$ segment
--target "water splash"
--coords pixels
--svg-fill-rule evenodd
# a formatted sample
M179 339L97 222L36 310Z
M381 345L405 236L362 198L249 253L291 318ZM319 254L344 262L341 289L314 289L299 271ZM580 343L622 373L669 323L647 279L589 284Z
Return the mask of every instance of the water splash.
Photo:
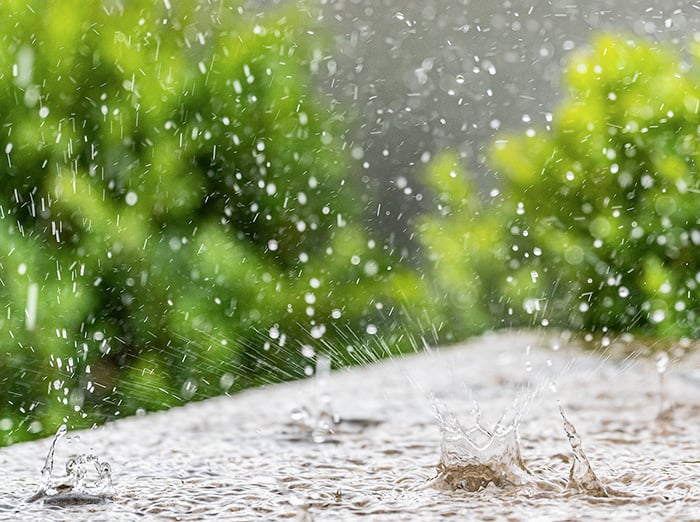
M512 414L505 412L493 428L486 428L481 422L479 408L475 406L473 424L466 429L441 401L434 400L435 411L442 429L441 457L437 469L437 476L428 482L427 486L450 490L479 491L491 485L502 488L527 486L532 491L563 491L563 483L550 477L550 468L532 471L525 465L520 448L519 426L524 407L515 405ZM629 495L614 490L603 484L593 470L583 448L582 441L574 426L565 415L563 408L559 405L563 426L572 449L573 457L565 489L597 497L625 497Z
M577 432L575 427L568 419L565 415L563 409L560 404L559 410L563 420L563 425L569 442L573 452L573 459L569 474L567 489L579 491L598 497L606 497L610 496L610 490L604 486L593 470L587 457L584 452L581 439Z
M303 405L292 410L290 416L293 425L298 427L316 443L330 442L341 420L339 415L334 409L331 403L330 395L327 391L327 378L331 370L331 360L326 356L317 353L316 362L314 397L313 406Z
M668 369L669 361L669 355L663 351L657 354L655 362L656 362L656 369L659 376L659 408L657 416L657 420L665 420L669 413L669 409L667 404L664 377Z
M301 406L291 410L290 417L293 425L298 427L316 443L330 442L332 436L336 433L336 428L341 422L339 415L333 411L330 401L322 402L319 408L313 410L306 406Z
M306 496L297 494L297 493L290 489L284 481L277 479L276 482L278 490L286 499L289 504L294 510L294 515L293 522L313 522L313 518L310 512L310 499Z
M102 502L110 498L112 494L111 467L109 463L100 461L94 454L82 454L70 456L66 462L64 475L57 473L54 467L54 461L56 445L67 433L67 426L63 423L56 432L50 446L41 472L42 478L42 483L38 491L27 500L59 505L98 503Z
M441 425L442 437L440 462L437 466L437 476L427 484L440 489L478 491L491 484L500 488L522 485L527 481L530 472L525 465L521 456L518 431L521 410L517 409L509 421L505 413L491 430L481 425L479 408L475 406L473 426L467 428L463 427L454 414L445 407L440 401L434 400L436 415Z
M53 474L55 448L57 443L67 432L67 426L63 423L57 430L52 441L46 457L44 465L41 471L42 480L41 491L47 491L51 490L51 485Z

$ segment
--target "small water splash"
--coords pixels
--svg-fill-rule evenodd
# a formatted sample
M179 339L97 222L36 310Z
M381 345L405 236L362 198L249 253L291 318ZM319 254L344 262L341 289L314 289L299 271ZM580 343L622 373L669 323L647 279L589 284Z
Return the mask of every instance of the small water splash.
M49 491L51 488L51 484L53 475L54 461L55 448L58 441L65 436L67 432L67 428L66 424L62 424L57 430L52 441L46 457L44 465L41 471L42 479L41 491Z
M667 404L664 377L668 369L669 361L669 355L663 351L656 355L656 369L659 376L659 408L657 416L657 420L664 420L668 415L668 411L669 409Z
M598 497L606 497L610 496L610 490L602 483L593 470L587 457L583 449L582 441L576 430L575 426L569 421L560 404L559 408L563 421L563 425L569 442L573 452L573 458L568 480L567 489L579 491Z
M290 412L290 417L292 424L297 426L310 437L313 442L320 444L325 442L329 442L336 431L336 427L340 424L340 418L338 414L334 412L329 402L321 404L319 410L312 410L305 406L301 406L294 409Z
M95 455L89 454L72 455L67 459L65 467L65 474L61 475L55 470L54 463L55 452L57 443L67 434L67 426L63 423L54 435L41 472L42 478L42 483L38 491L27 500L60 505L99 503L111 498L112 492L111 469L109 463L101 461Z
M517 409L513 415L504 414L494 427L489 429L481 424L479 408L475 405L473 425L468 428L463 427L454 414L446 408L442 402L434 400L435 412L441 426L442 437L440 462L437 466L437 476L427 484L442 489L455 490L478 491L492 484L497 487L502 488L521 485L527 482L530 472L525 465L521 456L518 430L521 409Z
M317 353L316 359L315 384L313 406L303 405L294 409L289 413L292 424L298 427L316 443L322 443L331 441L341 420L339 415L334 409L331 403L330 395L327 391L327 378L331 370L331 360L326 356Z
M306 496L300 495L291 490L283 480L276 480L278 490L286 499L289 504L295 511L294 515L293 522L314 522L310 512L310 499Z

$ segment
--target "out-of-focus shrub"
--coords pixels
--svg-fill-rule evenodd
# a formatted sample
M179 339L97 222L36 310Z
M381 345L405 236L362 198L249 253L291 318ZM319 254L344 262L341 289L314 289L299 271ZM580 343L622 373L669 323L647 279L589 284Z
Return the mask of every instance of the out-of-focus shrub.
M498 309L493 326L506 316L519 325L550 325L601 332L639 331L660 336L697 336L700 330L699 306L700 302L700 176L698 172L700 113L700 78L695 60L688 61L668 49L640 41L600 35L589 50L573 55L565 74L569 92L551 118L550 129L528 129L524 135L500 136L493 146L493 164L503 178L500 198L487 204L474 204L473 191L461 185L459 172L438 194L447 207L446 216L429 218L421 240L429 246L432 257L441 262L435 272L450 311L472 310L475 317L486 308L474 303L473 291L491 296L490 305ZM440 172L453 172L437 163L432 167L431 180Z
M418 236L426 262L425 271L430 282L435 314L434 322L441 325L440 339L447 342L460 340L486 329L507 324L508 318L504 313L496 290L504 272L499 267L503 266L505 260L503 227L499 213L488 210L485 202L480 199L477 189L473 186L455 154L446 152L436 157L424 171L423 181L429 194L428 200L434 202L434 206L421 217L417 226Z
M294 7L252 20L236 3L214 9L207 2L71 1L3 2L0 11L6 27L0 48L0 146L2 151L0 198L0 397L1 444L53 432L58 421L80 426L145 409L157 409L266 382L304 376L313 366L313 351L337 349L333 364L352 362L359 357L347 350L347 331L368 332L367 337L400 317L402 304L423 303L421 279L403 267L358 224L364 195L348 168L344 114L326 107L317 100L309 72L326 43Z
M539 302L544 316L557 323L596 331L637 329L663 336L694 336L698 334L700 220L698 159L700 143L697 138L700 124L700 81L696 64L654 44L602 35L595 40L591 49L574 56L566 72L569 95L554 114L551 131L528 131L528 136L507 138L495 144L494 163L505 176L506 190L510 199L509 244L513 245L509 262L512 276L509 292L516 304Z

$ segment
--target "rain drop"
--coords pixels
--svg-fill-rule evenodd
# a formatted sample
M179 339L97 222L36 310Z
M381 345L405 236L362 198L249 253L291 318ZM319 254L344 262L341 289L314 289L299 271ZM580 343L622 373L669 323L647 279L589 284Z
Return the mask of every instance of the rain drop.
M138 196L135 192L131 191L126 194L125 199L126 204L130 206L134 206L137 202L138 200Z

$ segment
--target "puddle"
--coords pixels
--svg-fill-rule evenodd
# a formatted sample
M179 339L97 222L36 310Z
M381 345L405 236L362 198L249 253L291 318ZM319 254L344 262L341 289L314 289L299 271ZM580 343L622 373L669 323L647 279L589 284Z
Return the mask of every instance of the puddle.
M196 520L200 519L237 520L276 519L303 520L351 520L363 515L372 520L511 519L700 520L700 383L695 377L700 356L692 353L682 360L631 359L582 351L569 342L521 332L484 336L464 346L439 350L299 382L254 390L140 418L125 419L97 430L80 432L80 445L91 449L70 460L76 434L59 429L53 440L37 441L0 449L0 517L15 520ZM312 432L321 419L329 425L332 444L315 442ZM115 474L113 490L101 468L107 460ZM303 406L308 409L296 425L290 422L290 412ZM533 390L524 401L513 402L524 390Z

